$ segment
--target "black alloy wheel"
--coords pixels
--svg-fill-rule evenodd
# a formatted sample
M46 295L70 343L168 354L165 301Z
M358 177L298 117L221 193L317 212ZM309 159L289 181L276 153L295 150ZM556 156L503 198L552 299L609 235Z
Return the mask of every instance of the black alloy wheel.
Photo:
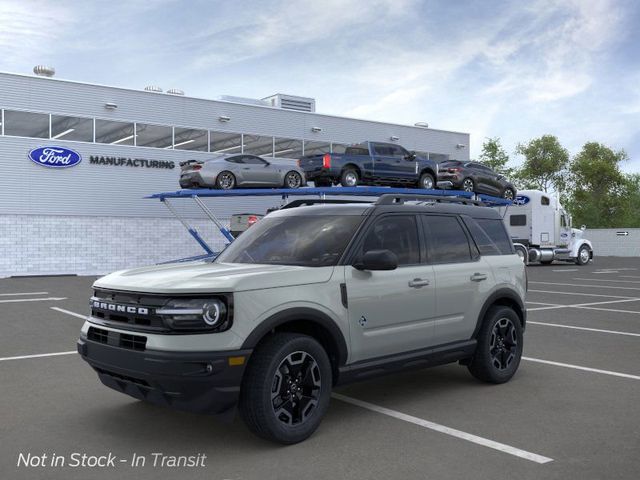
M321 376L318 364L314 357L305 351L296 351L287 356L279 365L274 375L271 393L273 411L277 419L287 425L297 425L304 422L312 413L317 406L319 401L321 384Z
M233 189L236 185L236 181L235 177L232 173L227 171L222 171L224 172L219 173L216 179L216 184L220 189L225 190Z
M502 371L508 369L515 358L518 351L518 340L515 327L511 319L505 317L498 320L494 325L491 336L490 351L492 363L495 368Z

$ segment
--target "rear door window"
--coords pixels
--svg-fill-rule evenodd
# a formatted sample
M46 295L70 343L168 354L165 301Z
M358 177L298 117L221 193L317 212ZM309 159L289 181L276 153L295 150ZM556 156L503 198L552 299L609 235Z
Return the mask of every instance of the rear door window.
M513 253L513 245L504 227L502 220L498 219L465 218L465 221L482 256L483 255L507 255Z
M467 235L462 225L456 216L422 215L421 218L427 234L427 243L430 263L434 264L453 263L461 263L468 262L472 260L471 250Z

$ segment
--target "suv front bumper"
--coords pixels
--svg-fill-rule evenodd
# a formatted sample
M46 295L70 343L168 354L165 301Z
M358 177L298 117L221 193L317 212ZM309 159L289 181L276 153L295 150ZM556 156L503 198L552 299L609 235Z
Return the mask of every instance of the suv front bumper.
M94 368L103 384L113 389L138 399L180 410L197 413L220 414L233 411L239 397L242 376L252 350L245 350L210 352L181 352L137 351L100 343L81 337L77 343L78 354Z

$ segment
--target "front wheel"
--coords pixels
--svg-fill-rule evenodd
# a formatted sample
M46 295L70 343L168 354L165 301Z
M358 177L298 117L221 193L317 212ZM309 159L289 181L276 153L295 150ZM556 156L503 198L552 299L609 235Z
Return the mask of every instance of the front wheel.
M590 250L588 246L584 245L580 247L576 260L576 264L581 266L585 265L589 262L590 258Z
M260 437L283 444L293 444L305 440L317 429L329 405L332 382L332 372L329 359L323 347L313 338L305 335L290 333L277 333L260 344L252 355L243 380L239 406L242 415L249 429Z
M286 174L285 179L284 185L286 188L295 189L300 188L302 184L302 177L297 171L291 171Z
M515 373L519 365L523 349L523 333L519 317L510 307L502 306L493 306L487 312L477 337L477 346L468 368L471 374L476 378L486 382L499 384L509 381Z
M236 181L235 177L232 173L227 171L222 171L224 172L219 173L216 179L216 185L219 189L226 190L232 189L236 186Z
M434 188L435 186L435 181L433 175L432 175L428 173L425 173L421 175L421 176L418 183L418 188L430 190Z

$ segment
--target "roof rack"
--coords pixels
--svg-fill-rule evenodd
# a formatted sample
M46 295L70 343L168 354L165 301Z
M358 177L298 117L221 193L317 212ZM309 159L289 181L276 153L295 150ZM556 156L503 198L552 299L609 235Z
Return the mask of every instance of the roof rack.
M377 205L381 205L402 204L406 201L421 201L428 200L435 203L439 203L443 202L448 203L458 203L466 205L487 206L484 202L470 198L453 196L438 196L430 194L382 194L374 204Z
M373 200L362 200L340 199L298 199L290 202L279 208L280 209L286 209L295 208L301 206L309 206L321 204L352 204L356 203L363 204L369 204L373 203Z

